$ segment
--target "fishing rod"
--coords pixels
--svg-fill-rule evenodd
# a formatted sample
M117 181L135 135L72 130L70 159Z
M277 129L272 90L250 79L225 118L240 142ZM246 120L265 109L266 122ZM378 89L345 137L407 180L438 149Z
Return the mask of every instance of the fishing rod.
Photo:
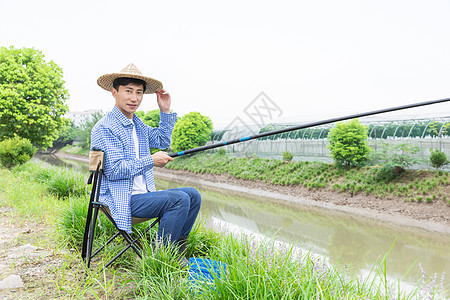
M444 99L434 100L422 102L411 104L395 107L356 114L324 120L310 123L267 132L257 134L249 136L213 144L198 147L178 152L170 153L169 156L174 157L185 155L216 148L234 144L251 140L272 135L283 133L296 130L303 129L336 122L352 119L373 115L395 111L418 107L430 105L450 101L450 98L446 98Z

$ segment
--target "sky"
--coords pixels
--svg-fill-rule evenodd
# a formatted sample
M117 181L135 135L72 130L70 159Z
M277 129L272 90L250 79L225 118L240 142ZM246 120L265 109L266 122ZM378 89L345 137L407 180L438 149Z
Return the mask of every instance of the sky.
M129 63L134 63L143 74L160 80L172 98L172 109L181 116L194 110L211 118L216 129L228 127L237 117L250 126L258 122L247 114L249 106L258 106L257 98L263 93L278 110L264 122L287 123L302 123L425 101L450 97L450 27L447 20L450 13L450 2L442 0L419 1L413 0L391 0L363 1L359 0L279 1L177 1L106 1L0 0L0 46L31 47L42 51L48 61L52 60L62 68L70 98L67 103L71 111L82 111L92 109L111 110L115 103L111 94L98 87L96 81L102 74L118 72ZM379 118L450 116L450 103L444 103L394 114L383 114ZM140 109L145 111L157 108L156 95L146 95Z

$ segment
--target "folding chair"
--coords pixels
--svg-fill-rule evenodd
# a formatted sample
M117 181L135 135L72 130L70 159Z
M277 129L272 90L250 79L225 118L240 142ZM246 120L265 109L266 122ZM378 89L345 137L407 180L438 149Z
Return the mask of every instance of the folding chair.
M99 202L99 197L102 175L103 174L104 154L103 150L90 151L89 158L89 168L91 173L89 177L88 184L92 184L92 190L91 190L85 229L81 256L87 266L86 273L90 266L91 260L101 251L117 237L122 236L127 245L116 255L101 268L99 272L106 268L130 248L132 248L137 255L142 259L142 248L135 243L140 239L153 227L160 221L159 217L148 226L137 238L133 239L128 232L119 229L111 215L107 205ZM100 209L115 227L117 231L107 242L93 253L93 244L97 218ZM132 217L132 225L138 224L152 219L144 218L138 218Z

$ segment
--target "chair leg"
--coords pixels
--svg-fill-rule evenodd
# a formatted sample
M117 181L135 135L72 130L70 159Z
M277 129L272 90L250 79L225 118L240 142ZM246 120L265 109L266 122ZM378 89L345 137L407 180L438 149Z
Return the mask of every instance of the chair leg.
M118 232L112 236L104 245L99 248L92 254L91 258L93 258L94 257L108 245L121 233L119 232Z
M149 227L147 227L145 231L141 233L138 237L133 240L129 234L125 231L120 230L114 237L118 235L120 233L124 238L127 241L128 245L123 249L113 258L100 269L99 273L105 268L106 268L124 253L130 248L132 248L138 256L142 259L142 254L143 250L136 246L135 243L140 239L156 224L160 221L160 218L159 218L153 222Z
M98 215L98 210L99 210L98 206L94 206L94 213L92 219L90 220L90 224L87 239L87 243L86 256L85 260L86 268L89 269L90 267L90 263L93 256L92 254L93 242L95 231L96 222Z
M130 248L132 248L137 255L138 255L141 260L142 258L142 249L138 248L135 244L135 242L139 239L132 240L131 236L125 231L120 230L120 233L127 242L129 244L125 247L115 256L100 269L99 273L105 268L106 268L111 264L117 259Z
M86 268L86 275L87 277L87 272L90 267L91 259L95 256L120 234L124 239L128 245L124 248L114 257L103 266L98 272L99 273L105 268L111 264L130 248L142 259L143 249L136 245L136 242L141 238L155 225L161 220L158 217L145 231L140 234L137 238L133 239L127 231L120 230L106 242L107 243L98 249L92 255L93 249L93 243L96 223L98 215L100 208L105 214L105 215L116 227L118 230L116 223L112 217L105 209L101 204L94 202L93 205L93 216L89 219L88 217L86 226L87 234L85 229L85 234L83 242L82 256L85 262Z

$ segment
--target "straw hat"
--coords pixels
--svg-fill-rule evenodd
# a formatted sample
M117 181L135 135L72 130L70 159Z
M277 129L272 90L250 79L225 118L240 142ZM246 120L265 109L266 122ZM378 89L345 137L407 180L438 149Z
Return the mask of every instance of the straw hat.
M134 78L142 80L146 83L146 87L145 94L154 93L161 90L163 86L161 82L157 80L143 75L137 68L134 64L131 63L122 69L120 73L116 73L106 74L98 78L97 82L99 86L108 91L110 91L113 86L113 82L115 79L124 77L129 78Z

